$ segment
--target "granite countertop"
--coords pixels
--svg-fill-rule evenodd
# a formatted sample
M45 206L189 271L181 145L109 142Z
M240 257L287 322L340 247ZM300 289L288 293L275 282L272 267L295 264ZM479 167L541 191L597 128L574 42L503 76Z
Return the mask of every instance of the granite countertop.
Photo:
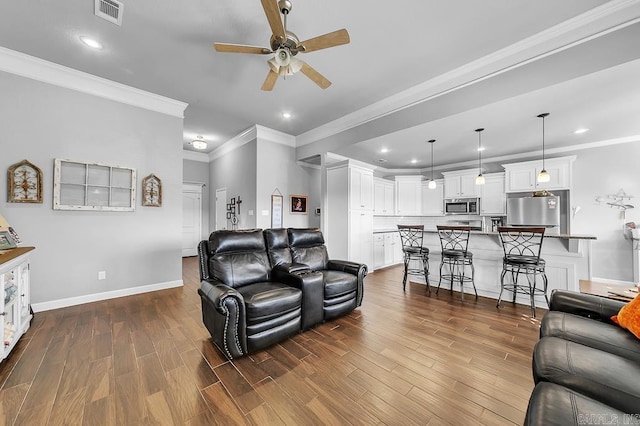
M592 235L582 234L545 234L545 238L571 239L590 240L596 240L596 237ZM472 229L471 234L473 235L477 235L498 236L498 232L473 231ZM374 229L373 234L382 233L398 232L398 229L388 228L386 229ZM437 231L434 227L433 229L425 229L424 232L427 233L437 233Z

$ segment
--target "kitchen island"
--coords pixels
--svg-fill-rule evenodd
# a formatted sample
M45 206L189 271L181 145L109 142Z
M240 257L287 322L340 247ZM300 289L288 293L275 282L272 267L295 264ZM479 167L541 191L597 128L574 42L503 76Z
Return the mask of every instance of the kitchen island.
M592 235L560 234L545 234L541 255L546 260L546 272L548 279L548 292L555 288L574 291L579 291L579 280L591 280L591 241L597 239ZM473 261L475 269L475 283L479 295L497 299L500 291L500 275L502 271L502 262L503 254L498 232L471 231L468 250L473 253ZM423 246L428 247L430 251L429 259L430 283L434 290L438 286L441 254L440 242L436 228L424 230ZM388 229L374 230L374 238L380 234L397 234L398 230ZM518 295L517 302L527 305L531 304L528 296ZM536 298L536 306L546 307L545 299L541 296ZM468 283L465 287L465 293L473 293L472 287ZM411 277L412 281L425 283L421 277ZM506 294L502 297L507 301L511 300L511 294ZM442 287L448 289L450 284L443 281ZM454 290L459 291L459 283L454 283ZM400 250L400 244L397 244L395 250Z

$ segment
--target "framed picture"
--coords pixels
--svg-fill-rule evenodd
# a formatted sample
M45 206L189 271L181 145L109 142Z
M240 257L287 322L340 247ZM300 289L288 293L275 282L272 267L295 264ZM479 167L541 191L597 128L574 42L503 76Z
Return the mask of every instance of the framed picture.
M283 195L271 195L271 228L283 228Z
M307 206L308 196L304 195L290 195L290 213L295 214L308 214Z
M11 235L8 231L1 231L0 234L0 250L2 250L16 248L16 244L12 236Z

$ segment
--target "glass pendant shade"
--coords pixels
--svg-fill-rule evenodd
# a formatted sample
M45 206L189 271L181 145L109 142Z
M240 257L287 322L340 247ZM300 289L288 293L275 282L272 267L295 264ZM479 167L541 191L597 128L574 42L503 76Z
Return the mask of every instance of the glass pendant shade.
M428 189L436 189L437 186L435 181L433 180L429 180L428 185Z
M548 172L544 169L542 169L538 175L537 177L537 181L541 183L549 182L550 180L550 176Z
M550 182L550 176L545 167L545 119L550 113L542 113L537 116L538 118L542 118L542 169L537 177L537 182L541 183Z
M484 185L485 183L485 179L482 173L482 160L481 162L482 154L481 133L484 129L485 128L480 128L475 130L478 134L478 165L479 173L475 180L475 184L478 185Z

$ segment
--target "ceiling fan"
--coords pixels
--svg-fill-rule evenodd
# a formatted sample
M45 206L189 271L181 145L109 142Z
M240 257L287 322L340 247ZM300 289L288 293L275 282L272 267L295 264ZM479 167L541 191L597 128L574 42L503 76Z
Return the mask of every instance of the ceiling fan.
M287 17L293 6L289 0L261 0L262 5L272 32L270 43L271 48L225 43L214 43L215 51L230 53L270 54L275 53L274 57L267 61L270 68L261 89L265 91L272 91L279 76L289 76L300 71L323 89L329 88L331 82L305 62L295 57L298 53L307 53L327 48L346 44L350 42L349 34L345 28L300 42L297 36L292 32L287 30ZM281 12L283 16L283 20L278 16Z

